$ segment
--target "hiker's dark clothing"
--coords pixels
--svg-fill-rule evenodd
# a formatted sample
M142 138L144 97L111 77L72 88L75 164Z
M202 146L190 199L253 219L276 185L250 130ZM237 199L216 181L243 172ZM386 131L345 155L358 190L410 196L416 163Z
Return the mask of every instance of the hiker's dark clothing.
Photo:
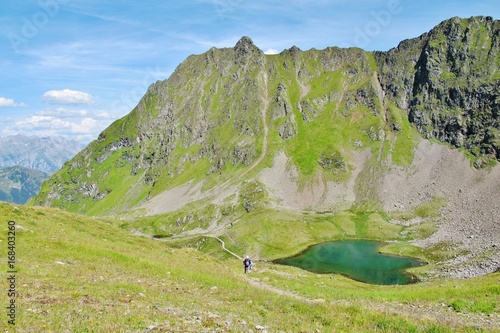
M247 272L250 268L250 266L251 262L249 258L245 258L243 261L244 265L244 272L247 273Z

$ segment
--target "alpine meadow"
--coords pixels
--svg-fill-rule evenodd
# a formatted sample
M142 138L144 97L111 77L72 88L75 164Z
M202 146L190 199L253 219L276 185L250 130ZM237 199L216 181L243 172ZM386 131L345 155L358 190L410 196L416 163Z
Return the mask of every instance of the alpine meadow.
M113 124L42 184L40 192L25 205L0 204L3 220L16 222L16 332L500 332L500 165L500 21L486 16L447 19L419 37L406 40L387 52L369 52L359 48L300 49L294 45L278 54L266 54L248 37L242 37L233 48L212 48L184 60L168 79L152 84L133 111ZM321 274L272 262L301 253L312 245L339 240L371 240L382 243L382 254L413 257L426 264L406 270L417 282L406 285L379 285L360 282L340 274ZM248 254L255 264L250 274L244 274L242 260ZM14 328L2 320L6 332ZM1 244L9 244L4 233Z

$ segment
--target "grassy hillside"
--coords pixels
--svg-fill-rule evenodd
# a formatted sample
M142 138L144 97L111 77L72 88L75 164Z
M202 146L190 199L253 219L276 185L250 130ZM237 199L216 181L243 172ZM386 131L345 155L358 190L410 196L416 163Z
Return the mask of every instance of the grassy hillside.
M0 321L1 328L6 331L29 332L203 332L244 332L264 330L275 332L467 332L475 331L498 332L500 313L500 274L496 273L476 279L426 282L410 286L390 287L368 285L335 275L318 275L292 268L257 261L254 273L244 275L240 260L231 257L211 256L193 249L172 249L163 242L125 232L111 225L116 221L82 216L47 208L18 207L8 204L0 204L3 228L0 240L5 254L7 250L7 226L9 220L16 221L16 325L14 330L4 318ZM208 240L214 252L222 251L216 242ZM6 279L2 279L3 291L8 289ZM238 255L243 255L250 249L242 248Z
M121 215L116 222L121 228L161 238L165 241L177 245L189 245L210 253L209 249L199 244L200 237L217 235L226 241L226 247L235 252L249 252L252 256L270 260L295 254L311 245L327 241L347 239L367 239L397 242L403 249L398 249L395 253L417 256L428 262L434 263L436 258L419 247L409 245L409 241L426 238L435 231L434 221L431 215L439 210L439 203L432 203L417 207L422 212L415 212L395 213L393 217L377 211L352 210L322 213L311 212L305 213L270 209L257 206L248 213L241 202L237 205L231 204L224 206L191 204L175 212L147 217L139 216ZM411 219L418 216L425 222L412 226L404 226L390 223L390 218ZM223 215L231 216L230 220Z
M104 215L128 210L166 190L190 181L194 183L204 181L204 188L210 188L229 179L238 182L243 174L249 180L265 167L270 166L276 153L285 152L298 172L298 182L302 185L316 180L319 174L324 181L346 182L350 180L354 153L368 148L374 156L374 163L380 162L380 156L387 158L390 149L392 158L397 165L410 165L412 158L414 129L410 127L404 111L394 106L386 107L377 73L378 68L373 54L359 49L328 48L324 50L302 51L294 47L277 55L266 55L254 45L249 38L242 38L233 49L211 49L204 54L188 57L167 80L153 84L134 110L128 115L112 124L91 144L42 186L40 193L31 203L41 205L48 205L91 215ZM367 195L359 201L377 201L373 196Z
M247 37L243 37L233 48L211 49L202 54L189 56L167 80L154 83L130 114L112 124L96 140L45 183L33 203L93 215L104 215L128 210L167 190L190 181L194 183L205 181L204 188L209 188L229 179L237 179L250 165L255 173L271 163L276 153L284 152L296 169L299 183L313 182L320 173L323 181L347 182L352 176L354 154L368 148L373 156L371 181L380 176L380 163L385 157L398 166L410 166L417 140L416 131L426 138L433 138L465 151L476 168L495 165L499 152L498 72L500 41L497 37L500 23L490 17L474 17L469 19L454 18L443 22L421 37L405 41L388 52L368 52L355 48L342 49L334 47L302 51L295 46L276 55L266 55ZM377 202L373 187L362 189L356 204L371 205Z

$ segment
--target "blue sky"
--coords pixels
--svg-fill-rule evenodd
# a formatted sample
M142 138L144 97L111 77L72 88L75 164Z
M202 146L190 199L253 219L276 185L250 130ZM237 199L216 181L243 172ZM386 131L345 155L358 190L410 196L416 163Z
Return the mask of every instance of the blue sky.
M459 1L429 0L416 1L396 0L312 0L265 1L261 0L185 0L181 1L153 0L132 1L128 0L1 0L0 5L0 136L19 134L44 136L57 135L87 143L96 138L100 132L115 120L129 113L154 81L166 79L188 55L204 53L211 47L233 47L242 36L250 36L259 48L269 53L278 52L295 45L303 50L333 46L347 47L355 46L370 50L388 50L404 39L418 37L442 21L455 16L464 17L487 15L500 19L500 6L498 0Z

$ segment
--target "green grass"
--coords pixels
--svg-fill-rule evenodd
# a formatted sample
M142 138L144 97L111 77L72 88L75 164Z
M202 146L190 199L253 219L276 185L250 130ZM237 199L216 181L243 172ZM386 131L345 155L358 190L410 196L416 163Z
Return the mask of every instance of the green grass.
M445 206L446 202L445 198L439 197L434 197L431 201L422 203L414 207L408 209L398 210L393 211L389 214L389 218L396 220L408 221L417 218L427 219L428 218L435 218L441 216L441 209Z
M395 164L399 166L410 166L413 162L415 150L416 150L419 140L419 136L416 130L411 125L405 111L402 110L393 105L388 106L389 121L389 125L398 127L399 129L396 133L391 153L392 161Z
M441 214L441 209L445 206L446 202L445 198L439 197L434 197L431 202L423 203L415 207L414 210L416 216L422 218L432 218L439 217Z
M362 142L366 145L371 146L371 142L368 135L372 130L380 127L379 123L380 119L366 112L367 110L360 108L352 110L352 115L348 118L338 115L333 111L334 105L331 103L326 105L327 111L319 114L317 118L312 122L305 122L301 118L297 120L298 130L298 135L290 140L287 144L286 154L291 157L300 174L306 176L313 176L321 167L318 161L330 151L335 151L342 156L347 167L341 172L340 179L334 175L329 178L337 181L348 178L350 174L349 169L349 161L350 157L348 152L353 148L353 143L356 141ZM325 176L328 178L328 171Z
M466 255L467 253L466 251L458 249L456 245L442 241L444 242L437 243L430 247L426 248L423 250L425 257L434 262L443 262L457 257L462 255Z
M356 331L389 332L471 332L473 323L460 321L460 312L467 311L474 320L486 314L499 316L498 303L500 291L498 284L499 273L471 280L453 280L394 287L366 285L337 275L316 275L292 267L256 262L254 272L249 275L242 274L242 265L239 260L211 256L194 249L170 247L164 242L133 235L112 225L113 220L81 216L54 209L0 204L0 211L5 227L8 220L16 220L16 291L16 332L142 332L153 326L156 331L179 332L225 331L238 332L254 330L257 325L267 327L268 331L302 332L318 329L322 332L349 332ZM331 233L339 233L338 226L327 217L311 216L301 223L314 229L309 232L320 234L326 225L332 224ZM412 311L413 307L441 309L443 303L454 310L445 316L420 316ZM198 245L215 254L218 248L216 240L199 238ZM3 319L0 323L0 329L12 331ZM0 235L1 244L6 244L6 231ZM482 332L495 331L485 326ZM286 244L286 234L281 241Z
M274 56L268 58L269 66L272 70L269 79L269 94L271 101L270 110L273 109L272 99L276 94L276 89L280 83L286 86L285 97L289 101L297 131L295 136L286 141L278 137L277 130L290 116L268 121L270 128L269 148L268 152L272 157L274 152L283 151L290 157L299 174L299 182L302 186L307 182L313 180L321 169L324 179L343 183L351 176L351 152L354 148L354 142L360 142L364 148L378 149L377 138L379 132L384 127L382 117L375 115L377 111L362 105L347 105L347 99L355 101L357 91L361 89L368 92L368 98L377 102L371 76L376 68L373 57L368 55L362 62L360 71L347 64L325 65L320 63L321 52L313 50L308 57L291 59ZM303 101L315 110L315 116L308 115L309 119L305 120L297 105ZM339 158L333 158L334 162L339 161L341 167L329 168L327 164L321 162L333 155ZM301 69L308 74L299 79L295 70ZM299 83L307 88L307 94L303 95ZM345 73L353 70L358 73L352 77ZM333 49L329 51L343 52Z
M401 239L400 233L403 227L388 223L386 218L377 212L343 211L328 214L316 213L306 214L262 208L246 213L242 213L238 216L234 225L227 229L226 234L230 241L226 243L226 247L235 251L242 249L259 258L270 260L290 256L297 253L311 245L327 241L347 239L375 239L383 241Z
M498 304L498 300L483 300L471 301L459 298L452 301L450 306L454 311L464 313L470 312L475 313L479 313L490 314L494 312Z

